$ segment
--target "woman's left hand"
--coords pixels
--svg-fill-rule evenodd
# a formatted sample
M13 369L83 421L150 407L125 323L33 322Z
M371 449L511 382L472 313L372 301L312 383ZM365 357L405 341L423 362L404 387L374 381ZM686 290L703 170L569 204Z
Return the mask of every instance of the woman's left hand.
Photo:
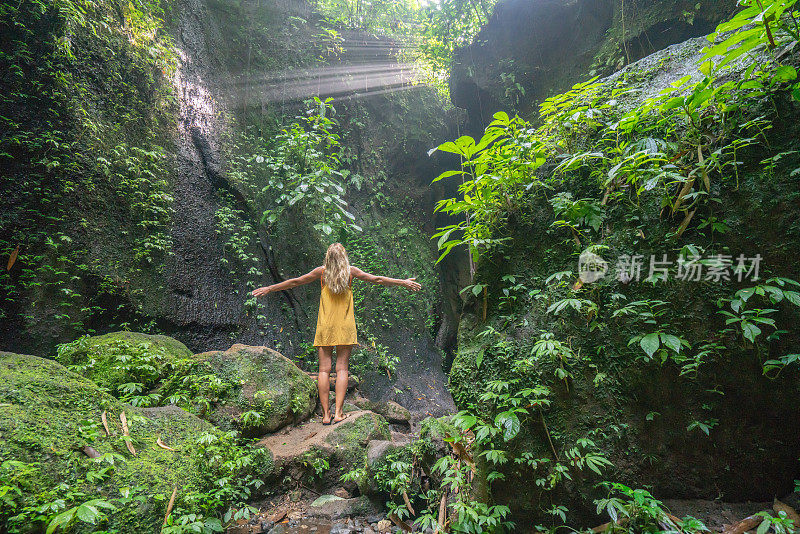
M421 285L417 281L416 283L416 278L409 278L403 281L403 287L411 291L418 291L421 289Z
M266 287L262 287L258 288L251 292L251 295L257 298L268 294L273 291L271 286L264 286Z

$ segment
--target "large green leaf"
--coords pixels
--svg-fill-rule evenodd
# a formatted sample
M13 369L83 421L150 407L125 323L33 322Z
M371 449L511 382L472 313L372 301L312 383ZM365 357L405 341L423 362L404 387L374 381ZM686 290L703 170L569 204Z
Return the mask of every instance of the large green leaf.
M513 411L499 413L495 420L495 425L503 430L503 436L505 441L509 441L515 437L519 433L521 425L519 418Z
M464 171L454 170L450 170L452 171L447 171L441 174L436 178L434 179L432 183L435 183L445 178L452 177L450 176L462 175L466 173Z
M674 352L679 353L681 348L681 343L680 339L676 336L668 334L661 333L660 338L661 342L667 347L673 350Z
M659 334L657 333L650 333L643 337L640 341L640 345L647 355L652 358L654 354L658 349L660 345Z
M778 83L794 81L797 77L797 72L796 68L790 65L784 65L777 68L774 75L773 80Z
M97 508L87 503L86 503L79 506L76 511L76 515L80 521L92 524L95 524L101 515Z
M740 322L742 328L744 337L750 341L754 343L756 337L761 334L761 329L754 324L746 320Z

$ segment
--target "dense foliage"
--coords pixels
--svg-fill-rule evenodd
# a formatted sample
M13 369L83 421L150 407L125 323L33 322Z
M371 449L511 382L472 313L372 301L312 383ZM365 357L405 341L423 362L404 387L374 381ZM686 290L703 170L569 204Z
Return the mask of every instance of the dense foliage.
M176 68L171 38L164 32L162 18L170 16L170 10L159 2L130 3L120 12L112 2L31 2L4 4L0 9L0 30L4 36L0 64L4 74L0 86L3 97L2 135L0 139L0 180L9 194L0 218L0 251L13 258L0 275L1 318L9 311L39 307L72 334L90 328L92 317L109 312L100 304L107 296L127 292L129 279L149 275L169 248L168 229L172 199L168 178L171 167L167 149L175 104L169 80ZM107 232L121 234L129 248L129 262L99 266L89 262L98 237ZM94 75L103 76L105 94L97 94ZM82 69L87 62L96 66L97 75ZM75 198L87 199L77 212Z
M543 102L534 120L498 112L480 140L465 135L434 150L459 157L460 165L435 179L457 193L436 206L452 222L437 232L440 260L458 255L469 265L470 284L461 291L467 304L450 384L460 411L450 418L424 420L418 440L342 476L388 499L389 517L399 526L475 534L509 532L531 517L542 533L578 524L581 505L609 518L605 531L697 533L707 529L694 517L675 518L655 495L625 480L625 466L615 464L629 429L618 405L629 379L652 384L659 373L699 390L673 424L700 449L724 424L717 399L727 393L705 373L712 368L745 373L754 361L760 379L777 382L797 372L798 269L790 264L800 225L792 220L784 242L771 242L764 257L737 247L764 244L744 233L740 192L771 198L758 207L796 203L800 147L771 132L792 121L800 94L797 72L798 0L744 0L739 14L720 26L701 53L686 59L698 67L659 92L646 86L663 64L588 81ZM0 251L10 259L0 278L0 320L21 310L46 308L45 316L66 325L73 342L60 345L55 360L68 367L24 374L55 362L3 354L12 379L0 381L3 416L25 447L0 451L0 530L62 532L104 528L121 533L139 517L139 532L163 522L162 533L217 532L255 513L254 501L281 484L321 483L331 469L331 459L312 451L302 455L298 479L276 482L269 453L248 439L275 430L271 420L307 417L313 409L311 379L295 367L283 375L260 360L231 362L219 354L194 356L185 348L128 334L77 338L97 324L159 328L142 310L122 310L116 296L140 292L131 279L155 289L170 249L172 149L176 99L170 82L177 62L168 33L172 12L165 2L64 2L31 1L0 7L4 110L0 157L7 208L0 216ZM400 357L388 347L408 332L432 337L438 325L435 255L412 214L420 211L412 184L386 184L387 152L417 146L430 131L375 133L365 107L314 98L299 110L243 108L226 117L226 176L211 214L224 249L218 263L245 291L264 283L266 265L277 280L272 246L278 243L293 269L315 267L328 241L343 241L355 266L398 278L417 274L423 293L398 295L383 287L354 288L362 346L352 359L355 373L397 376ZM456 48L470 42L491 15L492 0L450 0L424 5L404 1L318 0L312 17L281 20L311 40L302 47L304 64L321 65L341 53L342 31L361 30L395 38L433 83L443 87ZM256 3L257 16L238 28L230 46L246 78L257 68L284 66L269 54L270 29ZM290 296L272 308L249 297L244 311L277 349L281 332L271 310L300 317L309 303ZM191 473L178 494L152 450L176 452L161 441L161 431L188 451L174 472ZM589 397L608 411L569 425L575 400ZM759 531L787 534L796 527L782 514L761 516ZM411 117L415 98L403 95L380 101ZM291 355L304 367L315 360L314 348L305 343ZM644 424L657 422L669 408L645 403ZM50 425L58 442L48 447L29 428ZM122 434L107 429L106 413L124 412ZM259 387L270 378L284 380L285 394ZM150 447L138 458L131 429ZM154 413L179 414L168 422L182 431L149 417ZM692 295L693 309L681 309L680 293ZM103 237L121 234L123 246L111 247ZM525 94L510 87L512 105ZM156 485L134 473L155 473ZM252 6L240 4L234 12L244 16ZM650 451L635 460L656 463ZM22 320L39 327L32 313Z
M740 254L736 243L754 244L735 227L731 196L741 189L757 187L743 173L760 173L790 190L800 172L794 147L774 147L769 131L800 98L794 50L798 37L796 1L750 1L714 34L701 54L685 58L698 68L657 93L645 85L654 78L635 66L605 81L590 80L545 101L535 122L498 112L480 140L465 136L436 148L460 157L461 167L445 172L435 180L458 180L458 196L440 201L437 209L461 219L438 232L441 259L450 254L467 255L474 274L473 284L465 289L476 309L477 323L462 341L451 378L455 399L464 410L454 418L474 456L485 463L476 471L487 478L471 482L497 507L477 512L453 506L464 532L504 531L496 514L506 515L504 480L534 480L539 498L535 517L551 517L542 531L569 522L569 503L559 499L559 486L576 484L575 471L587 469L603 477L620 473L603 451L615 451L614 439L621 439L625 425L611 416L612 428L597 427L578 437L562 421L574 395L613 396L636 365L651 377L663 373L707 385L706 366L733 365L743 353L757 359L765 377L775 377L798 359L783 338L795 339L799 284L792 266L781 265L780 254L770 250L773 265L758 272L761 256ZM676 519L648 492L606 482L607 497L596 501L598 513L607 513L618 530L641 531L705 529L694 518ZM707 389L708 401L683 423L689 435L712 435L719 422L713 397L726 391ZM713 314L700 328L674 296L688 292ZM528 242L531 232L540 232L543 213L552 218L542 245ZM579 262L580 271L566 270L557 258ZM702 294L689 288L694 281L703 282ZM649 422L661 415L654 409L646 416ZM544 271L549 265L560 265L560 271ZM655 260L638 264L650 252ZM552 499L544 498L542 491L554 491ZM656 74L667 60L651 67ZM595 265L584 271L588 258Z

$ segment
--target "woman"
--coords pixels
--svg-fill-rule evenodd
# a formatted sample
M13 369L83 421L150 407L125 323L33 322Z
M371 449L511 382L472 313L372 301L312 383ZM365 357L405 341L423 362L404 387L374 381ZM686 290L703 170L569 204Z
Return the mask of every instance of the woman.
M340 422L347 417L342 412L349 376L348 366L352 347L358 343L355 324L352 285L353 278L386 286L400 286L412 291L418 291L422 286L412 278L401 280L370 274L350 265L348 256L343 246L339 243L333 243L327 250L323 265L302 276L254 290L251 295L258 297L274 292L289 289L320 280L321 284L321 294L314 346L318 348L319 361L318 384L319 396L323 412L322 425ZM334 346L336 353L335 412L332 420L329 405L330 375Z

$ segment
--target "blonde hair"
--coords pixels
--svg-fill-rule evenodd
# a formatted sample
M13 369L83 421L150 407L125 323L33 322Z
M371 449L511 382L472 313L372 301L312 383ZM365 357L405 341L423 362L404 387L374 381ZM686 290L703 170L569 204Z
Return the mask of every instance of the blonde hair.
M350 282L350 265L348 256L344 247L339 243L333 243L328 247L323 265L324 269L323 279L326 286L335 294L340 294L344 292L348 289Z

